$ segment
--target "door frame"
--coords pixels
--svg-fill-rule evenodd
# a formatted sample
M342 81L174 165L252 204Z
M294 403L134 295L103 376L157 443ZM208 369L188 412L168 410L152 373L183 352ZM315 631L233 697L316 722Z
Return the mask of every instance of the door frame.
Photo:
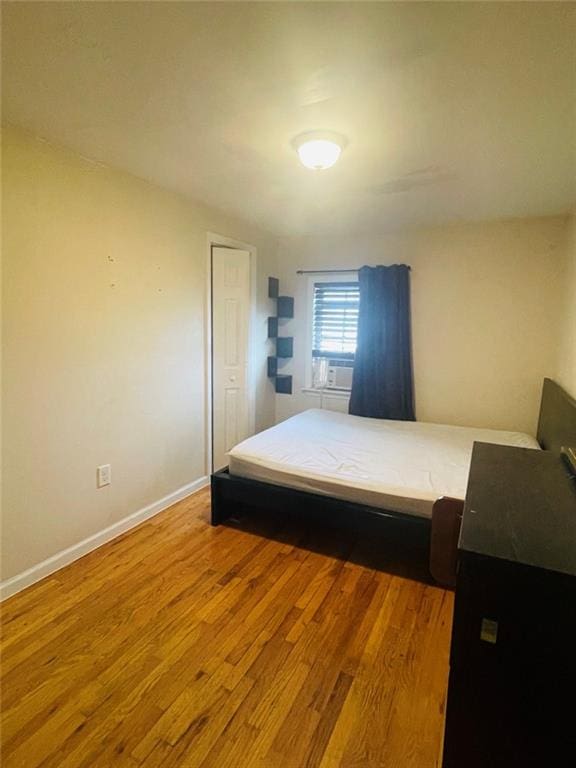
M257 248L250 244L211 232L207 232L207 239L205 306L206 310L205 315L205 422L206 426L205 459L206 474L209 478L213 470L213 420L212 416L213 402L212 337L212 247L221 247L247 251L250 255L250 302L248 340L248 359L247 382L248 414L248 426L251 435L255 432L256 398L256 377L257 369L255 357L256 345L257 313Z

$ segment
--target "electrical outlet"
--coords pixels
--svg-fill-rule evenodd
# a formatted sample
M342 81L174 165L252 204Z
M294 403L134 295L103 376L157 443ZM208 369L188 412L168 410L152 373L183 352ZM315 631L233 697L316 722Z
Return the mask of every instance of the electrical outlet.
M101 465L102 466L97 467L97 487L100 488L111 484L111 464Z

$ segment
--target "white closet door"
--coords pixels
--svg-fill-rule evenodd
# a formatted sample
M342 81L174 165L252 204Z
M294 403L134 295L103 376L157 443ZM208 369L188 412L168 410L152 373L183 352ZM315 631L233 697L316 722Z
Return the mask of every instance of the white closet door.
M248 367L250 300L250 252L228 248L212 247L212 365L213 409L212 418L213 470L217 471L228 465L227 452L249 435Z

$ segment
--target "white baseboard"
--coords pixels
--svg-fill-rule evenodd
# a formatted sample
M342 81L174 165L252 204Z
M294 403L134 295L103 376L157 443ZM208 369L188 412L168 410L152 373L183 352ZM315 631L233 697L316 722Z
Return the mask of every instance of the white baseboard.
M208 485L210 479L206 476L184 486L172 493L126 517L103 530L60 552L19 574L0 583L0 601L6 599L94 550L204 487Z

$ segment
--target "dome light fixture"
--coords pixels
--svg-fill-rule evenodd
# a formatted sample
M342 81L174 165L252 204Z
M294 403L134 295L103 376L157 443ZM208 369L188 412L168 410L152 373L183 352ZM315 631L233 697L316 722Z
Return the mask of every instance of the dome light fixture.
M294 139L292 144L297 151L301 162L305 167L314 170L323 170L331 167L337 162L343 149L347 143L344 137L334 133L321 131L313 131L301 134Z

